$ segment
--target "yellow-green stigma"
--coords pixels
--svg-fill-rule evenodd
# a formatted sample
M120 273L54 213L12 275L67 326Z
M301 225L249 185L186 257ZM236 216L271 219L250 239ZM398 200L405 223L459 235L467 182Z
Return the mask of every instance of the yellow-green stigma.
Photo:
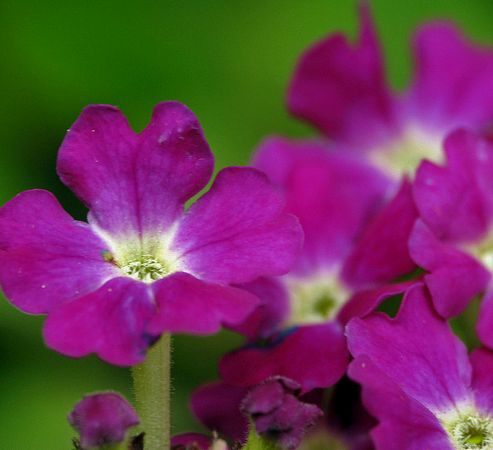
M144 255L130 260L120 267L125 274L135 279L149 283L155 281L164 277L170 273L169 268L162 262L150 255Z
M493 449L493 423L490 417L480 416L475 414L473 415L461 416L458 420L446 427L449 434L454 445L457 450L489 450Z

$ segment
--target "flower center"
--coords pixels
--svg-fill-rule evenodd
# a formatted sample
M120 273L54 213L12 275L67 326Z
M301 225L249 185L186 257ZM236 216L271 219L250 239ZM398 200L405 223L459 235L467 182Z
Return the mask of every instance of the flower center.
M125 264L120 266L120 269L127 275L135 279L146 282L152 282L162 278L169 274L171 271L167 265L152 256L146 254L136 258L128 260Z
M291 299L291 313L289 324L295 325L309 323L321 323L334 318L342 306L349 299L349 291L340 283L336 272L331 272L326 274L308 278L300 278L288 277L286 280Z
M473 245L466 245L465 248L466 252L467 252L479 260L489 271L493 272L493 233L491 232L478 243Z
M381 148L376 148L372 150L371 155L372 161L383 170L391 175L400 177L404 172L413 173L423 159L427 159L436 162L441 162L443 158L442 143L441 137L426 132L417 126L411 126L399 136Z
M493 424L490 417L485 417L477 415L462 416L453 424L447 430L455 446L458 450L481 449L493 449Z

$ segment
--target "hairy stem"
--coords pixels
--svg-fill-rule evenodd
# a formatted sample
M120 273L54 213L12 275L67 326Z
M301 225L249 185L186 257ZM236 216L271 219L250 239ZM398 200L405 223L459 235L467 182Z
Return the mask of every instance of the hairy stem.
M145 362L132 368L132 373L137 411L141 421L141 428L145 433L144 443L145 450L170 450L170 386L171 344L171 338L170 334L163 334L160 339L148 352Z

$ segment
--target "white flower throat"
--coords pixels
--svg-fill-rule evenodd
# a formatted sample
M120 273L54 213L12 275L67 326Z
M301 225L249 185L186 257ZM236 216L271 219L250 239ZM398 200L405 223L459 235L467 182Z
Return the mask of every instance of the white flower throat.
M327 273L309 277L286 277L286 282L289 292L291 300L291 313L289 322L293 325L316 323L322 323L334 318L344 304L349 298L350 293L339 280L337 271L331 271Z

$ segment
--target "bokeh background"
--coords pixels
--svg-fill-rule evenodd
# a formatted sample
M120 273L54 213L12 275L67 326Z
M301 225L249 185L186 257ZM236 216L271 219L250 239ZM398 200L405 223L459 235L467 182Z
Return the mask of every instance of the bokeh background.
M347 0L252 0L245 2L227 0L149 1L88 0L81 2L62 0L41 1L3 0L0 4L0 84L0 202L4 203L20 191L37 187L52 190L69 212L79 219L84 219L86 211L55 176L56 151L66 131L85 104L108 103L120 106L138 131L148 122L153 105L162 100L176 99L190 106L198 116L217 159L217 168L247 163L252 150L265 135L279 133L294 137L313 134L310 129L289 118L284 107L285 90L296 59L304 48L331 31L340 30L354 37L357 29L356 2ZM66 415L83 393L114 388L131 398L129 370L109 366L93 357L76 360L65 358L45 348L41 338L42 318L22 314L0 298L0 448L7 450L68 450L73 433L66 421ZM435 18L453 19L474 41L493 46L493 3L489 0L415 0L411 1L375 0L371 4L388 62L388 73L394 88L402 88L407 83L412 65L408 44L412 31L419 22ZM216 377L216 363L223 352L239 344L239 338L229 332L207 338L176 336L174 346L173 431L201 429L188 412L187 397L190 390L202 382Z

